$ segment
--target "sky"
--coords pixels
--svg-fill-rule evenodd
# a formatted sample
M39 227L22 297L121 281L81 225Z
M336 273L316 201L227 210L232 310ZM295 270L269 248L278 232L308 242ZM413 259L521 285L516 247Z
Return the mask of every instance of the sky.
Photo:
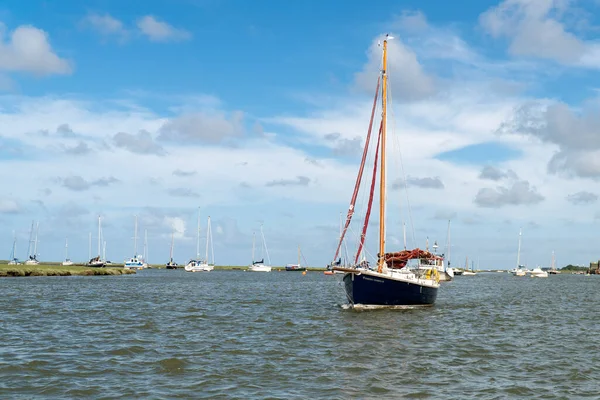
M522 228L521 264L549 266L553 250L559 267L599 260L600 102L600 19L600 2L593 0L466 0L449 3L413 1L371 3L357 0L335 1L149 0L144 2L8 0L0 5L0 217L0 246L9 258L16 235L18 259L26 259L31 222L39 222L39 260L63 260L68 237L70 259L87 261L89 232L96 255L97 219L101 215L107 258L119 262L133 255L134 215L138 215L140 238L147 232L149 263L168 262L171 233L175 238L175 259L181 264L195 256L198 213L203 254L209 215L217 265L246 265L251 262L253 235L256 231L257 256L261 256L261 224L272 265L295 263L299 245L308 265L323 266L332 260L338 240L340 215L347 212L365 140L381 58L378 42L389 32L389 66L387 240L388 251L400 250L405 245L422 248L436 241L455 266L463 266L467 257L484 268L511 269L516 265L518 237ZM371 149L347 243L348 255L354 252L366 205L374 153ZM378 212L374 211L367 236L367 258L376 256Z

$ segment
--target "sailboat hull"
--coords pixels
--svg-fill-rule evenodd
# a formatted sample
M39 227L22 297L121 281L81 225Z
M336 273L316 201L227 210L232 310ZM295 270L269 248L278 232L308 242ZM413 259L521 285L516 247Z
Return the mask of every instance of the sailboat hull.
M387 306L430 306L434 304L436 300L438 291L438 287L432 287L409 282L401 281L380 276L370 276L366 274L362 274L346 273L343 279L347 295L352 304Z

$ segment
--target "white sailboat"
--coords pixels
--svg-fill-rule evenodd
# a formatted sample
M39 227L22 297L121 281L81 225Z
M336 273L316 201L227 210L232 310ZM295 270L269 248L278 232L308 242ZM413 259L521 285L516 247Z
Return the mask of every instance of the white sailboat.
M262 244L261 251L263 251L267 254L268 265L264 265L264 255L260 261L254 261L255 257L255 234L253 233L252 259L252 263L249 267L248 271L261 272L271 272L272 267L270 266L271 262L263 231L263 227L261 223L260 232L261 232Z
M208 218L207 223L205 258L200 259L200 215L198 215L197 243L197 244L197 254L196 258L189 261L184 268L186 272L211 272L214 268L214 247L212 243L212 235L210 215ZM209 263L209 243L211 247L212 259L212 263Z
M468 255L466 258L465 268L462 274L464 276L473 276L477 274L474 270L472 264L471 270L468 269Z
M173 257L174 247L174 232L172 232L172 237L170 249L170 258L169 262L165 264L166 269L175 269L179 268L178 264L174 261Z
M552 256L551 267L549 271L548 270L549 274L560 274L560 271L556 269L555 260L555 255L553 250L552 252Z
M73 263L68 257L68 238L66 238L65 243L65 261L62 262L63 267L64 266L68 266L73 265Z
M517 265L514 269L510 271L514 276L525 276L526 274L526 270L524 270L520 264L520 256L521 244L522 230L520 227L519 234L518 248L517 259Z
M138 254L137 249L137 239L138 223L137 214L134 217L134 238L133 236L134 243L134 248L133 257L132 257L124 262L124 268L127 269L139 270L143 269L147 267L147 265L143 256Z
M98 219L98 254L96 257L90 258L89 263L88 261L88 266L93 267L104 267L106 263L105 262L102 257L102 247L101 249L102 238L101 217L99 214Z
M9 259L8 265L21 265L21 264L16 256L17 246L17 241L16 232L13 232L13 237L14 235L12 250L11 255Z
M30 234L30 238L28 252L28 260L25 261L25 265L39 265L37 250L38 239L39 227L39 221L36 225L35 237L33 233L34 231L34 220L32 223Z

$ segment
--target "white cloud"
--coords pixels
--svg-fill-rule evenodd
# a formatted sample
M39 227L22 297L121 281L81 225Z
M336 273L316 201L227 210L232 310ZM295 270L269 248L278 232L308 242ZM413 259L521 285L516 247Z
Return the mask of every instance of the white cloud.
M165 22L161 21L150 15L147 15L137 20L137 26L142 34L146 35L151 41L159 42L178 41L187 40L191 38L191 33L183 29L179 29L172 26Z
M13 72L18 71L29 72L37 75L68 74L72 73L72 68L69 62L55 54L49 42L48 34L42 30L30 25L21 25L11 32L7 41L5 41L5 26L0 22L0 70Z
M119 20L106 13L105 14L89 13L82 21L83 25L92 29L105 36L115 36L124 39L128 36L128 32L123 23Z

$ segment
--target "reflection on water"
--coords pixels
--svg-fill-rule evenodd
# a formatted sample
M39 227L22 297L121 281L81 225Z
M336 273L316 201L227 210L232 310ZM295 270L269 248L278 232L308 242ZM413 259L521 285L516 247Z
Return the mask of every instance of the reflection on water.
M544 279L519 278L506 274L479 274L442 284L435 307L403 310L353 311L341 306L345 299L339 276L325 276L319 271L304 275L288 272L257 273L226 271L192 274L177 270L147 270L132 276L106 277L46 277L1 279L0 322L3 344L0 348L0 398L98 398L359 398L400 398L511 399L598 398L596 379L600 371L596 340L600 277L557 275Z

